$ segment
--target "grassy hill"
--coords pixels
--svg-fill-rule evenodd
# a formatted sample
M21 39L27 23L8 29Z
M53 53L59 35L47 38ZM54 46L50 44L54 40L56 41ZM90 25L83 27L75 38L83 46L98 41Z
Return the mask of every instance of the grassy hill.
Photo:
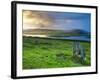
M80 44L84 46L86 55L86 59L84 63L81 63L81 59L77 57L73 57L73 41L67 40L62 40L58 39L60 40L52 39L41 38L29 37L23 37L23 64L22 62L23 66L23 69L29 69L44 68L53 68L68 67L74 67L89 66L91 65L91 61L90 42L81 42L83 41L79 42L82 43Z

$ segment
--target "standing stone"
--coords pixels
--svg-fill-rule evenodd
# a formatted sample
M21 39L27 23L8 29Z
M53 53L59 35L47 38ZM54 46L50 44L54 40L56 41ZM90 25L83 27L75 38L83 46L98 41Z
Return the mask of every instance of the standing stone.
M81 58L82 62L83 63L85 59L86 56L84 48L79 42L74 42L73 45L73 56L79 56Z
M79 45L80 51L80 56L83 63L84 61L86 56L84 48L82 45Z

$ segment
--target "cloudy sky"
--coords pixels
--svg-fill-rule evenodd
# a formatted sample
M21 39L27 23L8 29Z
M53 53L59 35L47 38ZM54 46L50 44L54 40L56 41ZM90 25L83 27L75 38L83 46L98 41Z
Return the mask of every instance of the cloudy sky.
M91 15L88 13L79 13L63 12L54 12L40 11L24 10L23 11L23 30L32 29L46 29L61 30L67 30L78 29L82 29L88 31L90 31L90 19Z

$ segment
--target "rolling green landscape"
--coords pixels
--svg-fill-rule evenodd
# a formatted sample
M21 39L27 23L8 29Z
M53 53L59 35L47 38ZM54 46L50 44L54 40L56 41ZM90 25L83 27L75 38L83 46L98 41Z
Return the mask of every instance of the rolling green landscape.
M42 38L36 37L27 37L23 36L23 69L31 69L46 68L54 68L69 67L78 67L89 66L91 65L90 48L90 42L86 42L84 40L84 42L82 41L80 42L83 47L84 45L86 56L86 61L85 59L84 63L82 63L80 58L76 56L73 56L73 42L75 42L71 40L55 39Z

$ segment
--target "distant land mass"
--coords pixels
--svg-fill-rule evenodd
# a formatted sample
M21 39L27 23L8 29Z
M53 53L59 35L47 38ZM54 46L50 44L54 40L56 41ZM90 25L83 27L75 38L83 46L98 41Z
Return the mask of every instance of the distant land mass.
M66 30L58 30L44 29L29 29L27 30L23 30L23 34L26 35L45 35L57 37L64 36L83 36L90 37L90 32L88 32L84 30L80 29Z

